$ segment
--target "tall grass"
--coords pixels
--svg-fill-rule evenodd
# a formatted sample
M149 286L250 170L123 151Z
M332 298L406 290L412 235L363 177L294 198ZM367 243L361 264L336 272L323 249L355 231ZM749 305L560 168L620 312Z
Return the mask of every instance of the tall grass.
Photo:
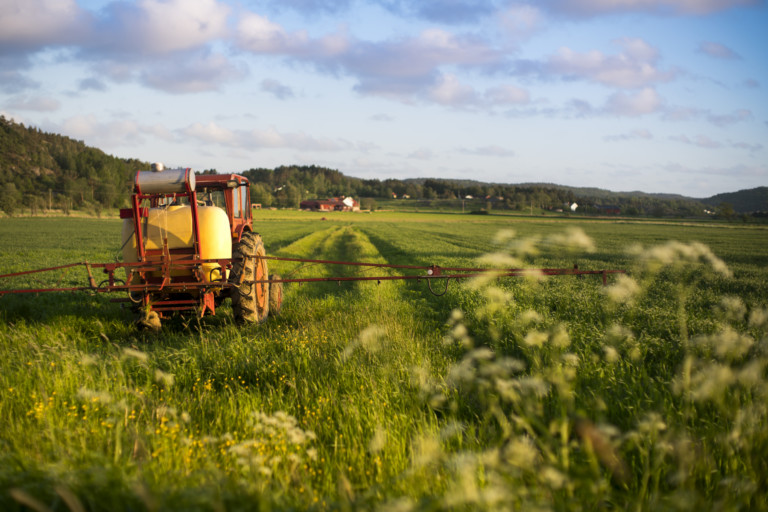
M688 510L693 506L734 510L767 508L766 355L768 316L762 231L723 230L706 234L711 249L689 239L703 233L694 229L584 224L580 231L549 223L516 224L512 234L504 218L463 225L459 216L328 216L330 220L305 222L274 216L259 228L271 254L366 261L457 264L485 262L533 266L623 266L631 272L603 289L598 279L530 277L518 280L479 280L451 286L444 297L434 297L420 284L397 282L288 286L282 314L257 327L237 328L226 305L213 318L169 320L159 334L134 331L128 314L97 295L0 297L0 508L51 510L382 509L401 510L484 509L577 509ZM58 227L61 247L31 236L26 250L46 261L97 260L111 251L119 224L74 219ZM339 270L271 263L272 271L299 276L339 275ZM0 239L37 230L35 220L10 219L0 226ZM29 268L10 251L0 254L0 270Z

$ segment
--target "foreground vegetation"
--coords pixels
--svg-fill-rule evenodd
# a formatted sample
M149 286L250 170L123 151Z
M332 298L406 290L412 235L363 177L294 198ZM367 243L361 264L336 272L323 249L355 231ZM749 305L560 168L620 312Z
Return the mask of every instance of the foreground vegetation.
M265 211L257 224L270 254L397 263L475 266L625 268L631 272L603 287L598 278L531 278L453 283L442 297L432 296L423 284L398 282L289 286L281 315L260 326L237 328L226 306L215 317L171 319L158 334L133 330L130 314L101 295L0 296L0 509L54 510L383 509L387 510L506 509L760 510L768 508L768 401L768 278L767 231L758 227L598 222L447 215L323 214ZM0 274L75 261L110 261L118 250L119 221L89 219L4 219L0 226ZM283 275L316 276L355 271L273 265ZM35 285L83 283L84 277L69 273Z

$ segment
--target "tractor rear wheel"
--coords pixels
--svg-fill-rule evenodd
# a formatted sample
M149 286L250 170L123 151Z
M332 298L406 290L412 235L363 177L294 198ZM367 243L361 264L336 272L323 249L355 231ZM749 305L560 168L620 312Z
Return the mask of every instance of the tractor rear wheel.
M231 292L232 307L235 320L239 323L260 323L266 320L269 310L269 282L259 283L253 281L268 280L268 273L265 250L260 235L249 232L242 234L241 241L233 247L232 258L232 269L230 275L230 282L236 285Z

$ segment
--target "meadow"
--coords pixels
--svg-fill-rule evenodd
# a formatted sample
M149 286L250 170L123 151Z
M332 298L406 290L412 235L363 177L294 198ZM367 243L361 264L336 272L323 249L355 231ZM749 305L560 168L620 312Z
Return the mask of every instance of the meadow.
M540 268L627 269L627 276L611 277L606 287L597 276L530 277L452 281L445 295L435 297L423 283L407 281L286 285L283 312L260 326L236 326L226 302L212 318L178 317L165 321L161 332L138 331L132 324L132 313L100 294L78 293L0 296L0 509L5 510L555 510L768 510L768 228L748 225L432 214L262 211L254 221L270 255L406 264ZM8 218L0 220L0 274L79 261L112 262L119 251L120 220L76 218ZM293 277L351 275L362 270L271 261L270 271ZM36 279L15 279L0 286L84 286L86 276L73 271Z

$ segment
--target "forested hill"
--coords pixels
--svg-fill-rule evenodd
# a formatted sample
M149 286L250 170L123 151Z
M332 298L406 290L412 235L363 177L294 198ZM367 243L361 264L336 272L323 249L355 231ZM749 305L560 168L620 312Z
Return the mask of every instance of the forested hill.
M421 179L396 180L363 179L346 176L337 170L314 166L281 166L274 169L255 168L242 172L251 182L252 200L265 206L298 207L301 200L345 195L360 199L364 207L374 207L394 198L404 201L401 206L454 208L508 210L546 209L567 211L570 205L577 203L579 213L697 217L705 215L704 209L716 210L725 218L741 212L768 211L768 187L723 194L706 199L693 199L680 196L637 192L615 192L594 188L577 188L545 183L509 184L485 183L471 180ZM11 214L18 210L37 211L51 208L66 210L71 208L93 210L127 206L135 170L149 168L149 163L133 159L120 159L65 136L43 132L36 127L26 127L0 116L0 209Z
M723 204L731 204L736 212L768 212L768 187L763 186L752 189L742 190L736 192L719 194L706 199L700 200L705 204L709 205L713 207L717 207Z
M82 142L60 135L43 132L34 127L26 127L0 116L0 209L12 214L17 209L38 210L52 208L67 210L71 208L84 208L95 209L121 206L130 193L134 172L140 168L147 168L148 164L135 160L124 160L106 154L101 150L89 147Z

